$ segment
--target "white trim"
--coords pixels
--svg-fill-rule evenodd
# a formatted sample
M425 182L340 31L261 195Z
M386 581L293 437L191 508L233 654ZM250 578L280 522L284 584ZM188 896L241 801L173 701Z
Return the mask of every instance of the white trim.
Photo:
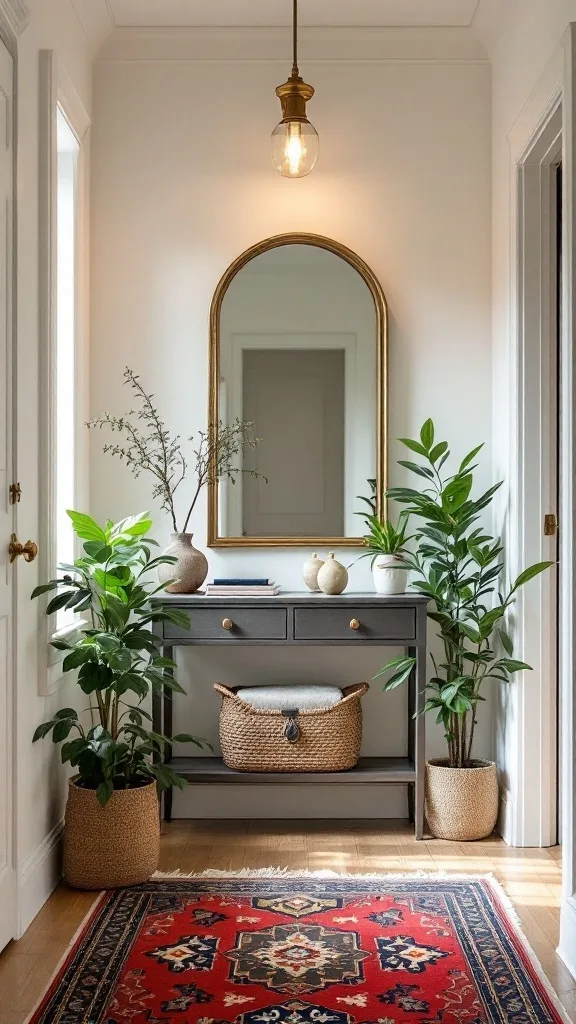
M561 524L560 600L562 611L562 624L560 661L562 713L561 761L562 768L563 876L562 882L561 931L559 953L576 978L576 753L574 739L576 735L576 680L575 669L576 605L574 599L574 582L576 575L575 473L576 469L576 363L574 357L574 344L576 329L576 288L573 283L576 270L576 137L574 119L576 115L576 24L571 24L564 37L565 65L563 108L563 184L564 192L563 211L563 272L564 288L561 362L562 366L562 465Z
M40 541L40 580L45 581L52 577L56 568L54 512L56 470L55 463L55 403L56 275L57 256L56 245L56 212L57 108L61 109L80 144L77 169L77 276L76 351L80 366L80 378L83 374L85 338L85 233L86 207L84 196L86 190L84 145L90 125L90 119L70 78L52 50L41 50L39 56L39 355L42 382L40 416L40 521L43 535ZM63 677L60 668L61 658L48 643L54 633L55 618L45 619L46 600L41 598L38 602L39 635L46 637L46 645L39 658L39 694L48 695L60 687ZM82 397L85 390L78 385L74 399L79 406L76 417L77 425L76 462L78 478L81 450L80 425L85 420Z
M60 820L21 865L19 873L18 918L18 939L22 936L61 879L61 841L64 823Z
M482 42L466 28L341 28L328 26L320 28L303 27L300 36L300 56L303 65L309 62L366 63L410 63L489 64L487 52ZM290 51L290 29L265 27L116 28L103 45L97 57L97 61L215 61L286 64L286 56Z
M30 18L30 12L28 7L24 0L0 0L0 25L8 29L15 39L25 30Z
M517 281L518 327L516 357L517 416L515 426L517 459L515 485L519 514L517 546L518 567L523 568L533 562L556 559L556 538L543 536L544 514L556 512L555 422L556 301L553 266L556 248L554 165L561 159L562 119L561 97L556 94L519 160L512 153L515 192L518 198L517 223ZM518 598L515 609L517 649L534 670L520 678L517 691L518 711L518 784L511 827L515 845L545 847L555 844L557 827L556 730L556 570L540 575Z

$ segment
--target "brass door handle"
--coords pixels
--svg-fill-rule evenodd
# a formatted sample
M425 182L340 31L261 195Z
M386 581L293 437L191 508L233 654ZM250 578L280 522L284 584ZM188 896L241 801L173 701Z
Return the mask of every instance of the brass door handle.
M359 629L360 627L360 622L358 619L354 618L350 621L350 628L355 631Z
M233 623L231 619L229 618L225 618L222 622L222 628L226 630L231 631L233 627Z
M36 543L29 540L24 544L18 541L16 534L12 534L8 548L11 564L19 556L23 556L26 562L31 562L37 557L38 551L38 547Z

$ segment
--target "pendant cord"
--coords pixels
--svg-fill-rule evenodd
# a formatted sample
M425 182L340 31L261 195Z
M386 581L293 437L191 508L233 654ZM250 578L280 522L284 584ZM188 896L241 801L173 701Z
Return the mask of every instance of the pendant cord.
M299 76L298 61L298 0L293 0L293 61L292 76Z

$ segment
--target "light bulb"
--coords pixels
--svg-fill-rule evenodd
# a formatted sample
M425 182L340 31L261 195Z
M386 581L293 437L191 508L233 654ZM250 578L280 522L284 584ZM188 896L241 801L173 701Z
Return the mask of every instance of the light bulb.
M284 176L292 178L305 176L311 172L318 160L319 142L318 134L312 124L307 120L286 120L279 123L272 134L272 161L277 171Z

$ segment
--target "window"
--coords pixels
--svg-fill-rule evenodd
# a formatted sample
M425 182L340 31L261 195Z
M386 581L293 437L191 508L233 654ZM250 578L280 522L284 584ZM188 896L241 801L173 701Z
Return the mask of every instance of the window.
M67 509L88 507L87 480L85 475L87 439L83 425L86 419L87 350L85 329L87 305L85 255L87 237L85 160L90 120L79 95L53 50L39 51L39 225L39 278L41 413L40 441L41 463L40 498L39 580L54 579L59 564L72 562L78 553ZM39 693L47 696L62 684L61 653L50 645L55 633L72 631L81 617L64 608L47 617L46 606L51 594L38 602L40 635L47 641L39 656Z
M77 266L77 219L78 191L77 183L79 142L62 110L58 106L56 128L57 147L56 174L56 248L55 387L55 541L56 565L73 562L75 555L73 530L66 510L76 507L76 370ZM57 612L56 629L60 630L74 622L74 612L63 609Z

